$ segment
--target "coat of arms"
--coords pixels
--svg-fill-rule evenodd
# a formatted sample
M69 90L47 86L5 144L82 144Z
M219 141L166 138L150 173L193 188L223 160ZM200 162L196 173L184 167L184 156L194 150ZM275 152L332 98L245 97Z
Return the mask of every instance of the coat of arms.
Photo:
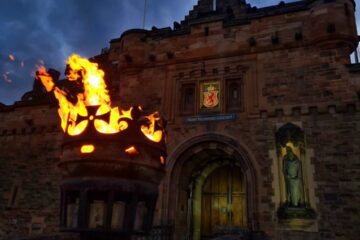
M219 96L219 83L217 82L214 82L210 83L203 83L202 85L201 92L202 90L201 97L201 108L211 109L218 108L219 106L220 101Z

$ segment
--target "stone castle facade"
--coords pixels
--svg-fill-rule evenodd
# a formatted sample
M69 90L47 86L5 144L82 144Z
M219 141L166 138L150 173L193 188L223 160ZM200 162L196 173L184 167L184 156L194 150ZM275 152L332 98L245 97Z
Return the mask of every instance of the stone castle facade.
M358 91L360 87L360 65L350 63L350 55L356 48L359 41L354 17L355 0L311 0L288 3L259 9L239 0L200 0L181 23L174 23L173 28L132 29L123 33L120 38L111 40L109 50L93 58L106 71L106 80L114 103L124 108L139 104L147 112L158 110L167 121L167 150L166 177L160 185L153 226L168 227L172 239L208 239L226 235L242 236L251 239L341 239L345 240L358 239L360 232L360 106ZM60 232L59 227L60 185L61 175L57 166L63 137L57 114L57 102L35 82L33 90L25 94L22 99L10 106L0 105L0 239L72 239L76 235Z

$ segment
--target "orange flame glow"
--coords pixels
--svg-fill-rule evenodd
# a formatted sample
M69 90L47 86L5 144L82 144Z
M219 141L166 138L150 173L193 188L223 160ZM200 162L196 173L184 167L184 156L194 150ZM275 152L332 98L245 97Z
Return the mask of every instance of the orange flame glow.
M149 126L145 125L143 125L141 126L141 130L146 137L152 141L156 142L160 142L162 138L162 134L163 134L162 130L155 130L155 123L158 121L160 121L160 117L158 116L158 112L154 112L156 113L150 114L151 115L144 117L147 118L150 122Z
M90 145L83 145L80 150L82 154L83 153L92 153L95 149L94 145L88 144Z
M133 146L132 146L128 148L124 151L129 154L134 155L139 153L135 147Z
M9 58L11 61L15 61L15 58L13 54L9 54Z
M100 133L107 134L114 134L123 131L129 127L126 119L132 120L132 108L126 111L116 107L112 107L110 96L104 78L105 73L99 68L97 63L90 62L88 59L79 57L81 56L74 54L67 59L68 70L67 73L67 79L75 85L81 85L84 91L76 94L76 101L70 101L69 94L66 90L60 89L54 82L52 77L43 66L38 68L37 77L45 87L48 92L53 92L59 103L58 113L61 119L61 126L64 132L71 136L75 136L83 133L89 124L93 124L95 129ZM150 140L156 142L160 142L163 136L163 131L155 129L161 122L160 115L157 112L145 117L149 123L140 127L141 132ZM129 153L134 151L129 148ZM90 106L96 107L98 108L90 108ZM142 111L141 106L138 110ZM89 111L96 111L95 113Z
M161 164L165 164L165 158L162 156L160 156L160 162Z
M131 109L128 111L120 111L118 107L112 108L110 98L104 79L104 72L98 68L98 64L90 62L88 59L79 57L81 56L74 54L69 57L67 63L69 66L69 72L67 76L69 81L78 81L80 78L84 87L84 93L77 93L77 100L76 104L71 103L67 98L67 93L56 86L51 76L46 71L44 67L39 67L37 75L48 92L54 91L55 96L59 102L59 107L58 112L61 119L62 130L72 136L79 135L84 131L88 124L91 116L88 116L86 106L99 106L99 107L96 113L92 118L103 114L110 113L110 118L109 122L99 119L95 119L94 122L95 129L101 133L109 134L112 133L117 133L124 130L128 127L125 121L119 121L120 118L126 118L131 119ZM89 117L89 119L77 123L78 116Z

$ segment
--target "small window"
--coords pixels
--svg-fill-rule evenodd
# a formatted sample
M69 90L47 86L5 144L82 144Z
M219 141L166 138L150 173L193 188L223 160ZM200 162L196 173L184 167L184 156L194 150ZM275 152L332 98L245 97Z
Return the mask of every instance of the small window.
M124 41L125 42L124 38L121 42L121 47L120 47L122 52L123 50L124 52L124 43L125 45Z
M182 86L181 93L181 113L184 114L194 114L195 106L195 85L193 84L185 84Z
M17 182L13 184L11 189L8 201L8 206L9 208L13 208L16 207L19 199L20 186L21 185Z
M111 227L112 229L116 229L120 230L124 229L124 224L126 216L126 202L124 201L115 201L113 204L112 212Z
M237 80L232 80L227 82L227 110L230 111L238 111L242 110L242 101L241 82Z
M348 16L349 15L349 11L348 4L346 3L344 3L344 7L345 15Z
M65 227L70 228L77 228L78 224L79 200L79 192L75 191L68 191L67 193L66 191L65 204Z
M45 217L41 216L32 216L32 217L29 229L29 234L31 235L42 234L44 232L45 224Z
M144 229L144 221L146 218L146 214L147 216L148 209L145 202L138 202L137 204L135 216L134 230L140 231Z
M209 35L209 27L205 27L204 30L204 35L207 36Z
M108 197L106 193L101 191L95 191L89 193L89 206L88 212L89 210L88 224L89 228L96 229L100 229L105 228L107 207Z

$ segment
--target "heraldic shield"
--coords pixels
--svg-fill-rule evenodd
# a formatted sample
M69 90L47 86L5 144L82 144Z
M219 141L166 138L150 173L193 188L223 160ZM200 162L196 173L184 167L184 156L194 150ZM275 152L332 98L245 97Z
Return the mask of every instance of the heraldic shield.
M215 109L219 108L220 104L220 95L219 97L220 91L220 83L218 82L206 82L201 84L201 92L200 97L201 95L201 100L200 105L202 109Z

